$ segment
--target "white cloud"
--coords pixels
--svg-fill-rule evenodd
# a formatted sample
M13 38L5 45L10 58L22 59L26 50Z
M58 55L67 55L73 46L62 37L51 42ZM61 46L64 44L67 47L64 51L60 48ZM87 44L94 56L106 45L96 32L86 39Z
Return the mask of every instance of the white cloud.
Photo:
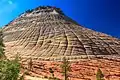
M8 4L12 4L14 3L10 0L8 2Z
M8 1L8 0L7 1L5 4L5 2L1 2L3 3L1 4L0 5L2 8L1 10L0 8L0 16L5 13L9 14L10 13L17 8L17 4L12 2L11 0ZM5 1L6 1L6 0L2 0Z
M11 0L0 0L0 5L12 4L13 4L13 1Z

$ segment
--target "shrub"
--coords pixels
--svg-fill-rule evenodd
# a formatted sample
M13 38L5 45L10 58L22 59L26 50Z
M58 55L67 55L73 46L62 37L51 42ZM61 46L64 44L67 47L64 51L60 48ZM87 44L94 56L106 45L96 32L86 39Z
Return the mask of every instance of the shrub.
M2 29L0 29L0 59L5 58L5 56L4 47L5 47L3 43L3 36Z
M54 72L52 68L49 68L49 72L51 73L52 77L53 79L54 77Z
M100 69L97 70L96 79L99 80L104 80L104 75Z
M48 78L48 76L44 76L44 78Z
M5 47L3 43L3 36L1 28L0 31L0 80L17 80L19 76L20 71L20 67L19 58L17 55L15 59L10 61L10 60L7 59L5 55L4 48Z
M0 60L0 80L17 80L19 76L20 68L20 64L18 63L19 62L15 60L17 59L11 61L9 60Z
M70 68L70 64L68 60L64 57L62 62L61 69L62 67L62 72L64 76L64 80L68 80L68 73L71 69Z

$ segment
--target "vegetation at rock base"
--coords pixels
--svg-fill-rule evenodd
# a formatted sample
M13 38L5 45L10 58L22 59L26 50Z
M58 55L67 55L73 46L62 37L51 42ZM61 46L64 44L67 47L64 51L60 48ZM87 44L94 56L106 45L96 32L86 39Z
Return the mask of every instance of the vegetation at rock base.
M24 80L25 76L25 75L29 75L28 71L25 71L19 78L18 80Z
M9 61L11 60L0 60L0 80L17 80L19 76L20 70L20 65L18 61L18 59L14 59L14 60Z
M104 75L100 69L98 69L97 72L96 76L96 80L104 80Z
M20 71L20 66L18 56L15 56L17 57L13 60L8 60L5 55L4 48L5 47L3 43L3 38L2 29L0 29L0 80L18 80Z
M49 72L50 72L52 77L49 77L49 80L61 80L58 78L54 77L54 72L52 68L49 68Z
M19 57L18 54L14 60L8 60L5 55L4 48L5 47L3 43L3 36L1 28L0 30L0 80L24 80L24 77L25 73L21 76L19 76L20 72L20 66L21 68L19 61ZM70 68L70 64L68 60L64 57L61 65L63 76L64 74L64 80L68 80L69 71L72 70ZM100 69L98 69L97 72L96 76L96 80L105 80L104 77L104 75ZM49 72L51 73L52 77L49 78L51 80L60 80L58 78L54 77L54 72L52 68L49 68ZM28 64L29 71L30 70L32 70L32 64L33 66L32 58L30 58L30 60ZM47 78L49 77L45 77Z
M3 43L3 36L2 29L0 29L0 60L1 58L5 58L4 46L5 47Z
M71 70L69 61L64 57L62 62L61 69L62 67L62 72L64 76L64 80L69 80L68 77L68 72Z
M52 68L49 68L49 72L50 72L53 78L54 78L54 72Z

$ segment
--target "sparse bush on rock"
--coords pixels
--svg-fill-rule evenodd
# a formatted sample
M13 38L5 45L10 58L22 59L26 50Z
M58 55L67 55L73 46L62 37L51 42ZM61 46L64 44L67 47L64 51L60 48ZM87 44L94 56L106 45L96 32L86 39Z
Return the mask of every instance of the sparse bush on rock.
M100 69L98 69L97 72L96 76L96 80L105 80L104 77L104 75Z
M64 76L64 80L68 80L68 73L71 69L70 68L70 64L68 60L64 57L62 62L61 69L62 67L62 72Z
M54 72L52 68L49 68L49 72L51 73L52 77L53 79L54 77Z

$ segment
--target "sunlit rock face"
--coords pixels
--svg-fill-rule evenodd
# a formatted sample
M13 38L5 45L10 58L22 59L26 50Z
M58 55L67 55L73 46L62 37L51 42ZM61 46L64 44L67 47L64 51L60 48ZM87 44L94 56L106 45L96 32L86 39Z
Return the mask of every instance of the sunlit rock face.
M6 47L6 54L9 56L15 56L18 52L20 56L29 57L27 56L38 57L51 57L70 56L83 56L89 58L87 57L92 56L94 57L100 55L119 55L120 53L120 40L112 37L103 33L97 32L86 28L81 26L71 19L64 14L59 8L47 6L48 7L38 7L34 9L30 10L27 11L19 16L19 17L12 21L7 25L3 28L4 36L4 40Z

